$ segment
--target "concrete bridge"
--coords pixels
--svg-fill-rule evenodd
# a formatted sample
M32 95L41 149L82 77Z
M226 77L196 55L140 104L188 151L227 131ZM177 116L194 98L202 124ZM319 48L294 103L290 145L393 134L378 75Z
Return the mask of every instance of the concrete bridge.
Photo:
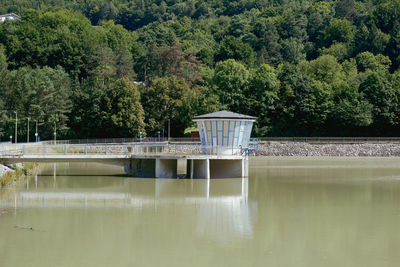
M248 177L248 159L243 154L240 149L228 149L215 146L209 147L197 144L181 144L149 143L111 144L106 143L98 144L58 144L36 143L34 144L22 144L6 145L0 146L0 162L7 164L30 162L100 162L118 164L124 165L126 174L137 177L174 178L227 178Z

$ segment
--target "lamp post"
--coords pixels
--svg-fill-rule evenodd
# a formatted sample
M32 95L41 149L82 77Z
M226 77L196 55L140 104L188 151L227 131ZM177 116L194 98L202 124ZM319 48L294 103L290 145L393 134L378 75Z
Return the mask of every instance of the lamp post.
M158 141L160 141L160 131L157 131L158 137Z
M12 140L13 136L11 134L10 136L10 143L12 143Z
M139 132L140 136L140 142L142 142L142 132L141 131Z
M17 119L18 121L17 115L17 111L14 111L15 115L15 144L17 144Z
M54 123L54 144L56 144L56 120Z
M37 144L38 140L38 128L37 119L36 121L36 125L35 138L37 140L35 140Z
M170 119L168 119L168 142L170 138Z
M29 143L29 122L30 118L28 116L27 118L27 122L28 120L27 125L27 143Z

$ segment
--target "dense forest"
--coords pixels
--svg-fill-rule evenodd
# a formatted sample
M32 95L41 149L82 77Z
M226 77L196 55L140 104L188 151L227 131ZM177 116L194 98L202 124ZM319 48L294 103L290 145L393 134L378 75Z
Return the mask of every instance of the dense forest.
M29 117L31 137L33 141L36 121L41 139L52 139L57 128L57 138L138 137L140 131L147 136L156 136L158 131L166 131L170 119L172 136L182 136L185 129L192 126L191 116L225 109L258 117L252 136L385 136L400 135L400 0L344 0L328 1L306 0L111 0L0 0L0 13L18 13L22 20L8 20L0 24L0 138L5 141L14 133L15 117L18 116L18 137L21 141L26 137Z

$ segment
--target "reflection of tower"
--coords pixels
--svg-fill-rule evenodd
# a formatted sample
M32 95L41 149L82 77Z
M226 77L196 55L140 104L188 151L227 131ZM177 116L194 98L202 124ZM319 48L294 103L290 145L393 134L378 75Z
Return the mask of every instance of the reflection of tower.
M97 209L110 208L122 210L127 209L137 210L141 212L145 210L152 210L153 216L157 216L158 221L170 221L172 212L186 217L173 222L183 222L182 228L190 226L190 232L221 242L225 242L239 238L253 237L253 221L257 213L257 203L248 200L248 178L236 179L200 179L186 180L164 179L122 179L114 178L119 182L115 182L111 179L77 177L73 176L61 179L57 176L55 188L53 183L54 177L50 172L48 176L35 176L35 185L4 197L0 203L0 208L8 208L23 209L27 208L50 209L58 208L79 209ZM79 180L83 182L85 187L74 187ZM101 179L101 187L98 186ZM62 169L58 165L58 170Z
M218 196L213 196L212 193L208 201L201 202L197 214L197 220L196 233L201 236L206 236L221 242L227 242L234 238L253 237L252 216L255 216L257 211L255 203L248 203L248 178L243 178L239 180L241 187L237 187L237 192L229 192L228 195ZM232 180L228 182L235 182Z

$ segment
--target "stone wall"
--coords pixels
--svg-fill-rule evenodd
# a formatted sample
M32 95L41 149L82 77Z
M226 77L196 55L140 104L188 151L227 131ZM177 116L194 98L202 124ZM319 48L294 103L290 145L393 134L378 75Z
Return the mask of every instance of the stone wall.
M256 156L336 156L359 157L391 157L400 156L400 143L365 143L343 144L326 144L299 142L266 142L259 144L259 149L255 153Z

